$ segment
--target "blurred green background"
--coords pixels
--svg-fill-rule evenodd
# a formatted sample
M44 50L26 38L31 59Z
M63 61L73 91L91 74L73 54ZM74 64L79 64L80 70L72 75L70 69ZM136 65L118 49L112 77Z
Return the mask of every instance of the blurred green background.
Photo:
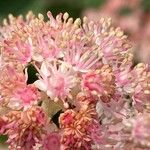
M104 0L0 0L0 20L2 20L5 16L6 18L8 14L11 13L14 15L25 14L30 10L31 10L36 14L40 12L40 13L47 14L45 13L49 10L55 15L59 13L60 12L69 12L69 14L73 17L79 17L82 12L85 8L92 7L96 7L100 5Z
M55 15L61 12L68 12L71 16L75 18L81 16L82 11L88 8L94 8L98 7L104 3L105 3L106 0L0 0L0 21L8 16L9 13L11 13L16 16L17 15L21 14L25 15L29 10L32 10L35 14L42 13L45 15L48 10L49 10ZM144 1L140 4L143 5L143 9L147 11L150 11L150 0L141 0Z

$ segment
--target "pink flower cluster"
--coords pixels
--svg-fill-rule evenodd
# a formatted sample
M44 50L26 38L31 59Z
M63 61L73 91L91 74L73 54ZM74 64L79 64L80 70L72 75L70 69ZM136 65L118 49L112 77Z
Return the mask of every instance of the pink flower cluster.
M150 12L145 10L144 11L143 4L144 0L106 0L106 2L101 6L97 9L88 9L83 12L83 15L85 15L89 18L94 20L97 21L99 20L99 16L104 17L111 17L115 26L119 26L120 27L128 34L133 46L134 52L134 53L136 56L134 59L139 62L142 61L150 64L150 41L149 43L150 35Z
M60 13L54 18L50 12L47 13L48 21L45 21L44 16L40 13L37 18L32 12L28 12L25 20L22 16L16 17L9 15L9 20L4 20L3 24L0 28L0 124L0 134L8 136L7 144L10 150L126 150L127 147L131 147L130 150L135 150L150 149L150 138L149 134L150 126L150 73L148 64L140 63L134 66L132 62L133 56L132 51L132 47L126 36L120 28L116 28L111 25L111 20L102 18L98 22L90 21L85 16L82 20L78 18L74 21L67 13ZM31 66L36 73L33 75L30 70ZM36 79L32 78L36 75Z

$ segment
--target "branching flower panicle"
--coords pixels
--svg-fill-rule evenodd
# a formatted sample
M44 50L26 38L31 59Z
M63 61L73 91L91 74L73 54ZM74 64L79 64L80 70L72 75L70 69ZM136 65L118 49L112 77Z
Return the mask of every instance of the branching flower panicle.
M7 142L9 150L95 150L126 150L127 145L134 149L144 147L150 150L149 135L150 89L150 76L149 65L141 63L134 66L132 62L133 57L131 45L127 37L119 27L116 28L112 26L111 19L100 18L97 22L91 21L84 17L82 21L80 18L73 20L68 13L61 13L54 17L50 11L47 14L49 20L45 21L44 16L40 13L37 18L32 12L28 13L25 19L21 16L17 17L10 15L8 20L4 20L3 24L0 28L0 134L8 136Z

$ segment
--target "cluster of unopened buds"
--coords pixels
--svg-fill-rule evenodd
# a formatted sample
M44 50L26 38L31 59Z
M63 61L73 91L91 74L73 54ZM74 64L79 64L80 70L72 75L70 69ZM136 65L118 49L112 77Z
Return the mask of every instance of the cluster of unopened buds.
M133 56L132 51L132 47L121 29L112 27L111 23L111 19L100 18L98 22L89 21L85 16L82 20L78 18L74 21L69 17L68 13L60 13L54 18L50 12L47 13L48 21L40 13L37 18L29 11L25 19L21 16L16 17L9 15L9 20L4 20L3 24L0 28L0 134L8 137L7 143L10 150L127 150L150 150L150 73L148 64L141 63L134 66L132 62Z

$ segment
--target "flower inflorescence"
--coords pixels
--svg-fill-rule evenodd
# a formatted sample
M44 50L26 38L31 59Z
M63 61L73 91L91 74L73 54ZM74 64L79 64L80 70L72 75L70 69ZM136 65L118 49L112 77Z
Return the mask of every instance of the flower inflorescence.
M40 13L37 18L32 12L28 12L25 20L22 16L16 17L9 15L9 20L5 20L0 29L0 107L1 116L0 117L0 133L9 137L7 141L10 150L49 150L53 149L58 150L90 150L94 149L103 150L125 150L127 145L133 149L145 147L150 149L150 136L145 132L149 132L150 126L149 111L150 113L150 77L149 66L143 63L133 66L132 60L133 56L132 51L132 47L126 36L119 27L115 28L111 25L111 19L100 18L98 22L89 21L85 16L82 20L78 18L74 21L69 17L68 13L60 13L54 18L50 12L47 13L48 21L45 21L44 16ZM29 66L32 66L36 72L37 79L29 83L28 80L33 80L30 75ZM58 125L53 119L58 112L61 112L58 118ZM138 122L139 117L144 122ZM143 117L146 113L147 117Z

